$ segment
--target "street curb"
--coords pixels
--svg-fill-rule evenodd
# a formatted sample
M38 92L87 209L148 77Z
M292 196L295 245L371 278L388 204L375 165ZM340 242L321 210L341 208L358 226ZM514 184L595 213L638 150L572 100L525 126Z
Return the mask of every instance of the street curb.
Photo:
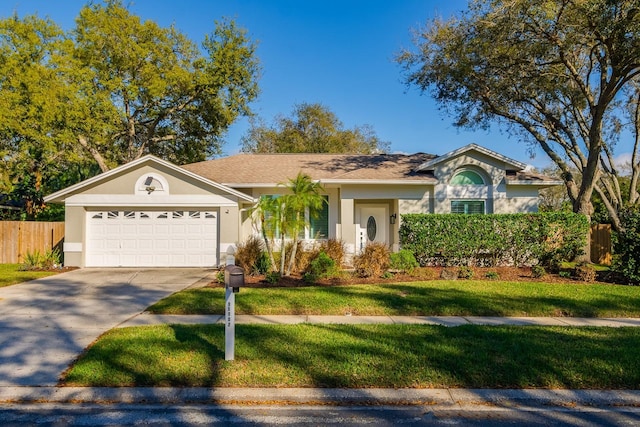
M470 405L510 406L569 406L576 405L600 407L640 407L640 390L597 390L495 389L386 389L382 388L360 389L286 388L173 388L151 387L121 388L99 387L0 387L0 404L19 403L97 403L102 404L117 403L140 404L184 404L297 405L415 405L458 407Z

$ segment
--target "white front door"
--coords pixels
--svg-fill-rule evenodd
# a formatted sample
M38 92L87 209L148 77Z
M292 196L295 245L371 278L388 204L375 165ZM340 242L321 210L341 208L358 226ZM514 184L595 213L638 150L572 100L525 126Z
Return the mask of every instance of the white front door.
M218 265L217 222L217 211L191 210L160 211L130 210L114 210L88 213L86 266L91 267L210 267Z
M388 244L388 218L387 214L388 210L387 206L363 206L358 209L359 214L356 240L357 244L358 252L362 251L367 244L371 242L376 242Z

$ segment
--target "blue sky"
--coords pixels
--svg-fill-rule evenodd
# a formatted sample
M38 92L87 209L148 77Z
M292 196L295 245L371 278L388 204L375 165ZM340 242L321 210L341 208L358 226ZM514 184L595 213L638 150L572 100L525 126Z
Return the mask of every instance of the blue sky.
M530 158L528 145L495 130L491 132L458 130L451 125L451 118L444 116L428 94L421 95L417 89L403 85L400 66L392 60L400 50L412 46L410 31L435 16L447 17L466 8L467 0L142 0L126 1L131 11L144 19L151 19L163 26L173 24L194 41L200 41L214 29L214 21L224 17L234 18L239 25L247 29L250 37L258 42L257 54L262 65L261 94L251 108L269 124L277 114L290 115L296 103L321 103L334 112L347 128L367 124L371 125L381 139L390 142L391 152L442 154L473 142L539 168L551 163L540 149L535 150L535 158ZM37 13L41 17L48 16L65 30L72 28L76 17L86 0L1 0L0 16L4 18L16 13L20 16ZM227 132L224 154L236 154L248 126L247 120L240 120Z

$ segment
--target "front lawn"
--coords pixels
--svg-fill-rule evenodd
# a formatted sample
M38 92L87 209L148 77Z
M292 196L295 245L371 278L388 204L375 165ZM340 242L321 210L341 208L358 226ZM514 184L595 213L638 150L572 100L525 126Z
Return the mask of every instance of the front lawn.
M3 287L20 283L56 274L58 272L44 271L20 271L21 264L0 264L0 287Z
M440 388L444 387L497 388L639 389L640 385L640 328L465 326L449 328L441 326L410 325L319 325L304 324L288 326L260 325L236 325L235 362L224 361L224 325L167 325L127 328L111 330L92 346L66 374L63 384L69 386L191 386L214 387L341 387Z
M293 288L243 288L236 296L236 314L272 314L343 315L349 313L353 315L391 315L528 316L617 317L640 317L640 287L599 284L569 283L514 282L483 280L466 280L446 281L431 281L391 284L338 286L330 287L316 286ZM150 312L160 314L224 314L224 289L206 287L186 290L169 297L148 308Z

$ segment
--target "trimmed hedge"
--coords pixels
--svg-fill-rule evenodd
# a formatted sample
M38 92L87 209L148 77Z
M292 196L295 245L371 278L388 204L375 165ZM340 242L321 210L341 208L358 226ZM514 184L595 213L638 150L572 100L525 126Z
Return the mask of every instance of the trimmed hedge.
M614 246L616 255L613 265L613 270L622 275L629 284L640 285L640 208L636 207L633 209L627 209L620 213L620 218L624 231L617 234L616 242Z
M400 229L400 243L403 249L411 250L421 266L432 265L454 266L469 265L488 266L507 265L552 265L561 261L570 261L583 254L587 239L589 228L587 217L579 214L559 212L552 213L471 215L451 214L403 214Z

